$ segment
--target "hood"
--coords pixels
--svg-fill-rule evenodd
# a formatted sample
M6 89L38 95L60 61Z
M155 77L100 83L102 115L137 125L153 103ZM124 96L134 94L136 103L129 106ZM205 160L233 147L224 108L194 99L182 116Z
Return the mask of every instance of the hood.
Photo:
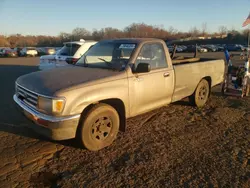
M34 72L20 77L17 79L16 83L24 87L39 94L48 96L52 96L58 91L62 89L66 89L72 86L74 86L92 81L101 79L113 76L120 74L120 72L106 69L89 68L69 65L70 66L64 66L64 67L47 70Z

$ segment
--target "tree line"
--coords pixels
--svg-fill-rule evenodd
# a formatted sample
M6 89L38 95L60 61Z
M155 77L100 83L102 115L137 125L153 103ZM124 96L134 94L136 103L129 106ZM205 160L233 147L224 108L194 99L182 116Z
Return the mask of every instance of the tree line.
M209 33L207 28L207 24L203 23L200 30L196 27L192 27L189 31L185 32L178 31L172 27L166 29L161 26L156 26L150 25L143 23L134 23L122 29L108 27L97 30L89 31L84 28L76 28L70 33L62 32L56 36L34 35L25 35L17 34L6 36L0 34L0 47L23 47L27 46L38 47L43 47L47 46L52 47L59 47L63 45L63 42L76 41L81 39L88 40L94 40L98 41L102 39L124 38L149 37L158 38L169 41L174 40L182 39L199 37L200 36L204 37L209 36L215 38L227 34L226 39L217 39L217 43L247 43L247 38L249 31L247 29L241 32L237 31L233 29L229 30L224 26L219 27L217 32ZM215 40L209 40L213 42Z

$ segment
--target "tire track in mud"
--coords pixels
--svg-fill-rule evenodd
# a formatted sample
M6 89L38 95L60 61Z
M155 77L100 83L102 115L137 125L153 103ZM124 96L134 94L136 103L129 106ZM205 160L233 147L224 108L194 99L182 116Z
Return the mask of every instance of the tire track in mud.
M117 140L109 147L97 152L91 152L74 146L74 141L67 141L60 144L64 144L63 149L55 153L48 158L42 168L33 172L29 170L23 183L18 185L24 185L38 187L46 186L73 187L81 186L92 187L99 187L100 185L104 187L132 186L169 187L181 187L185 186L194 187L200 186L205 187L209 186L218 187L228 186L245 187L249 185L249 153L250 138L248 114L249 99L241 99L241 106L235 106L230 98L213 96L206 107L199 109L186 105L173 104L128 120L127 132L119 134ZM16 183L15 175L10 173L8 177L12 176L13 184ZM33 152L38 151L37 146L33 145L31 149ZM20 145L20 149L25 147ZM34 168L31 164L30 169Z
M231 155L228 149L224 144L220 144L220 142L229 142L220 139L235 124L240 124L244 119L244 112L240 112L234 108L227 107L223 110L218 108L220 105L214 107L205 109L200 112L194 108L186 108L190 113L190 117L194 116L198 116L192 121L197 122L201 121L203 123L201 129L197 131L199 124L190 124L188 130L183 131L184 138L182 139L177 134L176 137L183 142L181 142L171 149L165 150L166 153L163 156L160 160L153 159L153 155L148 155L149 159L145 162L143 166L137 164L130 155L127 154L121 155L117 163L120 171L124 172L128 179L127 181L121 179L117 182L122 182L122 184L143 185L150 183L151 186L158 185L164 181L156 180L163 176L163 180L170 180L164 185L173 186L179 186L181 187L186 185L193 186L227 186L237 181L233 177L236 175L231 172L230 160L225 160ZM144 154L146 150L147 152L156 154L156 152L161 153L160 150L166 147L161 147L163 144L157 144L154 142L142 142L145 143L135 148L144 148L142 149L134 150L133 154L138 152ZM151 115L140 125L154 125L157 116L168 115L167 108ZM241 168L242 173L238 179L244 179L233 185L248 186L248 171L243 172ZM195 136L195 132L199 133L194 140L193 146L192 143L189 149L185 148L185 140L189 133L191 138ZM129 162L136 166L133 172L138 176L132 178L125 170L121 170L122 168L129 169ZM143 175L147 177L140 176L143 170L150 171L156 167L157 171L152 172L159 175L159 177L153 176L151 173L143 172ZM175 111L175 115L179 115L178 112L183 113L183 109L177 107ZM222 114L234 115L234 117L223 119ZM162 166L168 172L164 175L160 173ZM100 181L96 180L89 185L97 186ZM209 130L213 130L209 137L205 130ZM148 129L154 134L154 126ZM170 142L173 135L172 135L171 128L170 130ZM221 169L217 167L223 167L224 173L221 173ZM154 150L154 145L158 145L156 150ZM168 159L168 164L163 159ZM178 122L178 118L172 118ZM215 122L215 126L210 126ZM148 143L149 148L145 147ZM182 124L185 124L190 121L187 121ZM170 155L166 152L172 153L172 155ZM197 140L197 136L201 140ZM189 173L185 173L186 169ZM227 176L231 178L224 178ZM99 178L104 181L105 179ZM171 120L171 116L168 120ZM144 157L138 157L142 159ZM134 168L131 165L130 168ZM184 117L188 119L189 117ZM151 126L146 126L147 128Z

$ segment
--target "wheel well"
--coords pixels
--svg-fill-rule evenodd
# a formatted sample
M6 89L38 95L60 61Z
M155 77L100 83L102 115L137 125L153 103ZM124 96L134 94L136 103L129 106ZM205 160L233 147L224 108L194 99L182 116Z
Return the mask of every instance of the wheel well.
M119 99L115 98L111 99L108 99L99 101L95 103L91 104L84 109L82 113L82 121L83 119L90 109L94 107L95 104L100 103L104 103L109 105L113 107L118 112L120 120L120 128L119 126L120 131L126 132L125 131L126 126L126 122L125 107L123 101Z
M120 131L121 131L125 132L126 124L126 117L125 106L122 100L118 99L108 99L100 101L100 103L105 103L110 105L115 108L119 115L120 121Z

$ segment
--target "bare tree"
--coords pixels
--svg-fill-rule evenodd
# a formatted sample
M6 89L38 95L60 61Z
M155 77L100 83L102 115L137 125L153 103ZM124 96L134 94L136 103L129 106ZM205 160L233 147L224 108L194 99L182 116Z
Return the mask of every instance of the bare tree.
M205 23L202 24L201 31L195 27L191 27L188 32L179 32L171 26L166 30L163 26L151 25L143 23L133 23L122 30L116 28L108 27L100 29L96 29L90 32L84 28L76 28L70 33L61 32L58 36L51 36L35 35L37 36L28 35L24 36L24 35L17 34L6 36L0 35L0 46L9 46L13 47L20 46L40 46L38 47L47 46L62 46L64 42L74 40L78 40L82 38L86 40L90 40L93 39L98 41L99 40L107 38L113 38L136 37L151 37L160 38L164 40L184 39L191 37L196 37L207 34L207 24ZM220 26L218 29L219 33L211 33L212 36L216 36L225 34L229 33L229 36L227 38L228 41L232 40L236 43L244 43L248 35L249 30L247 29L241 32L236 31L233 27L232 30L228 30L225 26Z
M203 23L202 24L202 32L201 30L202 36L208 35L207 34L207 23L205 22Z
M120 30L115 28L109 27L105 28L104 29L104 36L102 37L107 38L117 38L122 37L122 34Z
M176 34L178 31L172 26L171 25L168 29L169 34L172 35Z
M91 35L89 31L84 28L75 28L72 32L72 39L74 40L78 40L86 38L84 37L89 37Z
M198 37L200 33L200 31L195 27L191 27L190 31L189 32L191 37Z
M70 34L65 32L61 32L59 35L59 37L63 39L67 39L70 38Z
M218 30L220 35L223 35L227 33L227 28L224 26L219 26Z
M105 33L104 29L99 30L95 29L93 29L92 36L93 39L98 41L104 38Z
M248 38L250 31L250 29L246 29L242 31L242 33L244 37Z

